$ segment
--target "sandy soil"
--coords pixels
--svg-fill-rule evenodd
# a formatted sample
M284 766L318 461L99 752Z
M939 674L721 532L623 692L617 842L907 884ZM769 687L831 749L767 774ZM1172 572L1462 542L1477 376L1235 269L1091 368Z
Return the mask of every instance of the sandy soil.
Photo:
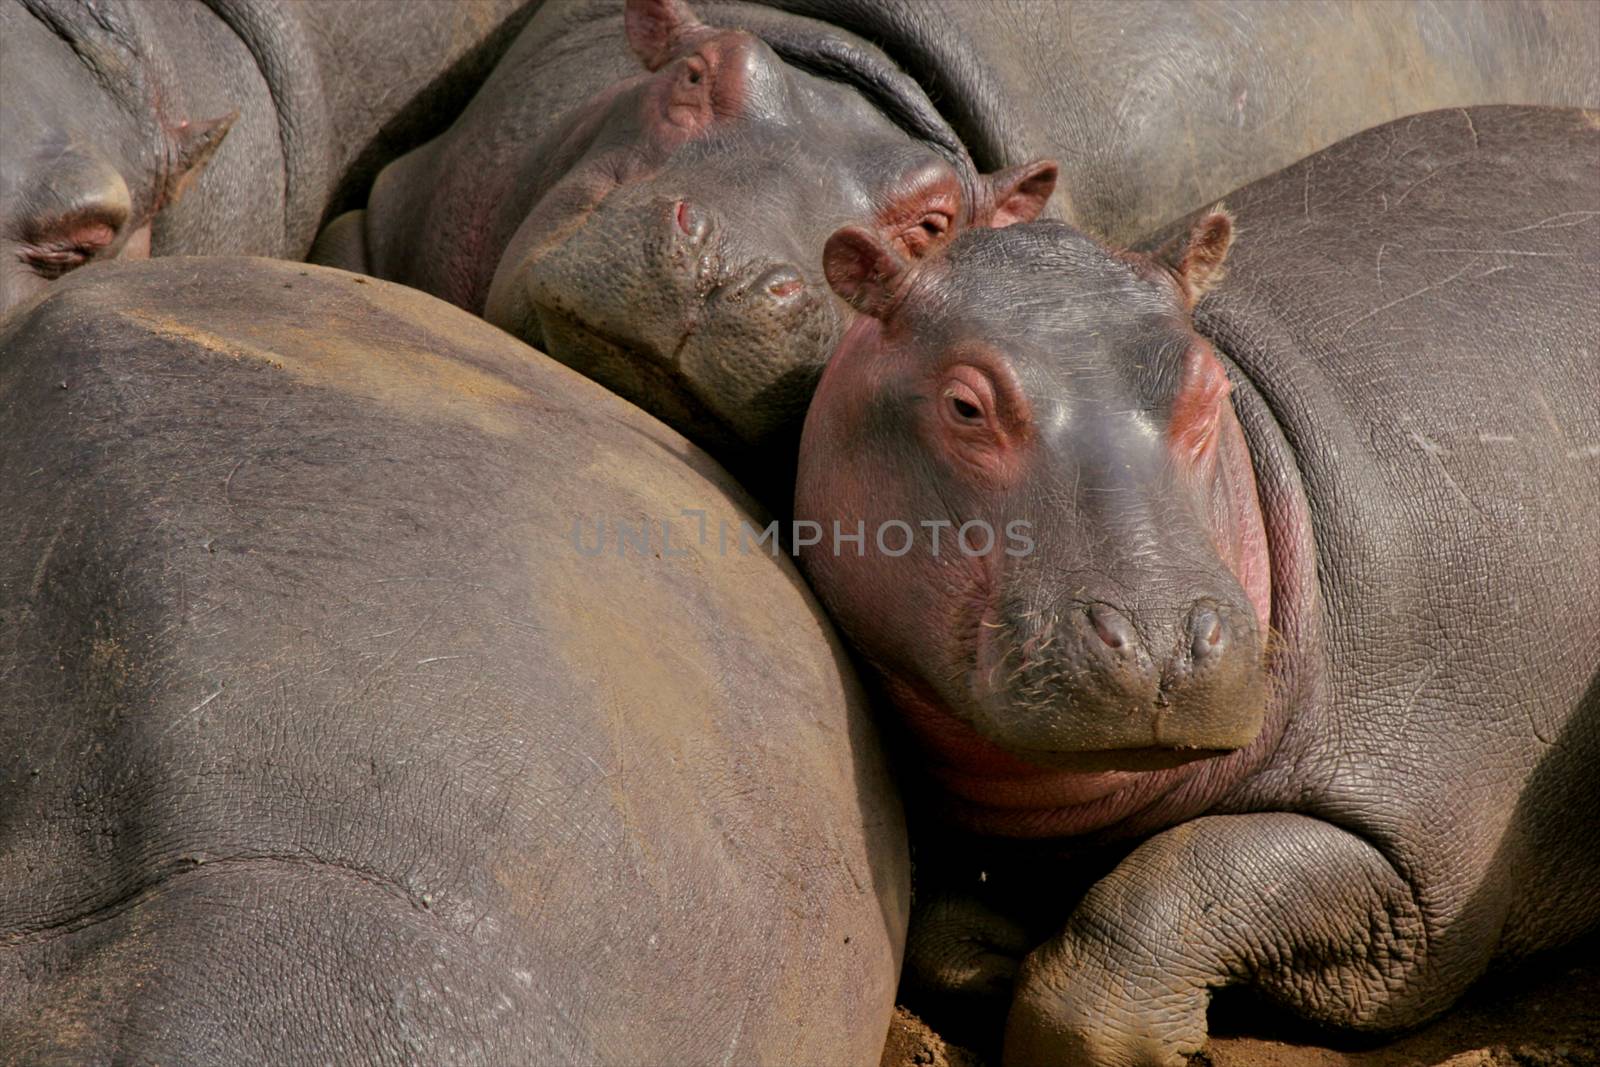
M1432 1024L1386 1044L1353 1043L1297 1028L1286 1019L1261 1023L1261 1011L1244 1005L1217 1005L1211 1016L1212 1039L1206 1050L1191 1060L1191 1067L1600 1067L1600 942L1581 949L1535 961L1511 973L1483 982L1451 1012ZM984 1061L966 1049L947 1045L914 1015L902 1008L897 1011L881 1067L983 1067Z

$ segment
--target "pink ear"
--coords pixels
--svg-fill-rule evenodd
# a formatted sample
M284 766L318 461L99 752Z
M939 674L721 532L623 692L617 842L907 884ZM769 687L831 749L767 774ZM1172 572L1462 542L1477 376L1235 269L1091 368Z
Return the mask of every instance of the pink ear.
M1204 294L1220 282L1225 274L1224 263L1234 239L1234 219L1223 205L1219 204L1198 220L1187 235L1169 241L1154 254L1154 259L1168 269L1176 278L1189 306L1193 307Z
M975 224L998 228L1034 220L1039 216L1053 192L1058 179L1059 167L1054 160L1038 160L983 176L992 206L985 217L974 219Z
M625 33L631 49L649 71L656 71L669 61L687 36L704 26L684 0L626 0L624 15Z
M833 234L826 243L823 254L824 271L831 288L858 310L877 319L882 317L906 271L906 264L887 242L871 231L860 227L846 227Z

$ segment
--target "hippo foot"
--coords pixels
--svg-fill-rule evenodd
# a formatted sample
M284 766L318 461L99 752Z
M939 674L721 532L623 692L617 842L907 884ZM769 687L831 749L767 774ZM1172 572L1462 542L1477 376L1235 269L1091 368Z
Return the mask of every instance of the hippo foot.
M1088 891L1056 936L1029 954L1018 974L1007 1025L1003 1061L1009 1067L1034 1063L1078 1067L1177 1067L1204 1046L1210 990L1244 984L1271 1002L1313 1023L1374 1034L1416 1024L1445 1009L1480 972L1493 943L1464 937L1446 959L1435 959L1413 888L1371 843L1321 820L1285 813L1199 818L1147 840Z
M1023 928L970 896L955 894L936 896L913 914L908 938L904 980L907 995L929 1019L936 1020L944 1037L967 1044L982 1043L987 1035L997 1034L1003 1024L1018 972L1032 943Z
M1129 972L1130 954L1117 958L1110 941L1065 936L1046 944L1028 957L1020 972L1006 1028L1003 1063L1008 1067L1031 1065L1086 1067L1180 1067L1207 1041L1206 1010L1210 995L1204 985L1146 970Z

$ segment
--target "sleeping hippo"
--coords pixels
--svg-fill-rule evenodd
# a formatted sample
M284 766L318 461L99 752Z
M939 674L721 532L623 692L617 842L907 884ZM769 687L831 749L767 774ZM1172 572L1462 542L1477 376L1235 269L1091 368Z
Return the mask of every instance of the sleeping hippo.
M863 314L823 374L802 436L796 519L833 532L803 551L807 575L896 705L939 845L917 864L941 881L913 928L906 985L946 1000L1010 995L1006 1063L1177 1064L1203 1045L1211 991L1238 985L1315 1023L1368 1032L1412 1026L1443 1010L1488 967L1571 939L1600 921L1600 783L1600 304L1600 115L1582 110L1494 107L1433 112L1373 128L1233 195L1149 252L1113 251L1059 221L968 234L916 265L864 228L841 231L824 250L829 282Z
M679 513L693 507L708 525L764 523L726 473L661 424L493 327L417 291L309 266L266 260L174 257L84 269L0 326L0 1039L6 1064L404 1064L877 1063L893 1004L908 898L904 829L856 679L831 628L790 562L764 553L718 555Z
M530 9L530 0L480 0L442 5L431 0L206 0L206 4L120 0L0 0L0 290L0 313L42 290L49 281L87 262L152 254L228 252L303 257L329 205L349 183L444 127Z
M741 467L760 466L771 449L791 450L821 359L837 340L845 314L819 273L821 244L840 225L870 225L909 255L918 255L964 225L1002 225L1038 216L1054 187L1055 164L1041 161L982 176L919 89L872 46L821 24L742 5L724 6L735 21L707 25L681 0L552 4L538 14L450 132L381 172L365 212L341 218L321 238L312 259L403 281L478 313L629 398Z
M915 253L967 225L996 225L1036 215L1062 164L1065 183L1054 210L1117 240L1135 235L1372 124L1431 107L1502 102L1600 105L1600 26L1583 4L1466 2L1448 5L1298 2L1047 4L1015 0L776 0L771 4L669 0L566 0L542 8L451 131L381 173L364 213L341 217L322 238L314 258L420 287L485 316L660 416L741 469L793 471L792 447L817 373L855 312L830 297L821 272L821 245L840 224L870 225Z

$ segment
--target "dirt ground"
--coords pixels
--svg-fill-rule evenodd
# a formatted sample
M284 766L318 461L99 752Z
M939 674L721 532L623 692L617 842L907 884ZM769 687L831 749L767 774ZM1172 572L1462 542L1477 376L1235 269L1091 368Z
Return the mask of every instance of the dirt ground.
M1423 1028L1386 1044L1331 1042L1328 1035L1298 1029L1288 1020L1259 1024L1260 1010L1220 1005L1211 1013L1212 1040L1201 1054L1191 1059L1191 1067L1600 1067L1600 942L1582 949L1539 959L1515 971L1479 984L1451 1013ZM898 1008L881 1067L985 1067L985 1061L966 1049L947 1045L912 1013Z

